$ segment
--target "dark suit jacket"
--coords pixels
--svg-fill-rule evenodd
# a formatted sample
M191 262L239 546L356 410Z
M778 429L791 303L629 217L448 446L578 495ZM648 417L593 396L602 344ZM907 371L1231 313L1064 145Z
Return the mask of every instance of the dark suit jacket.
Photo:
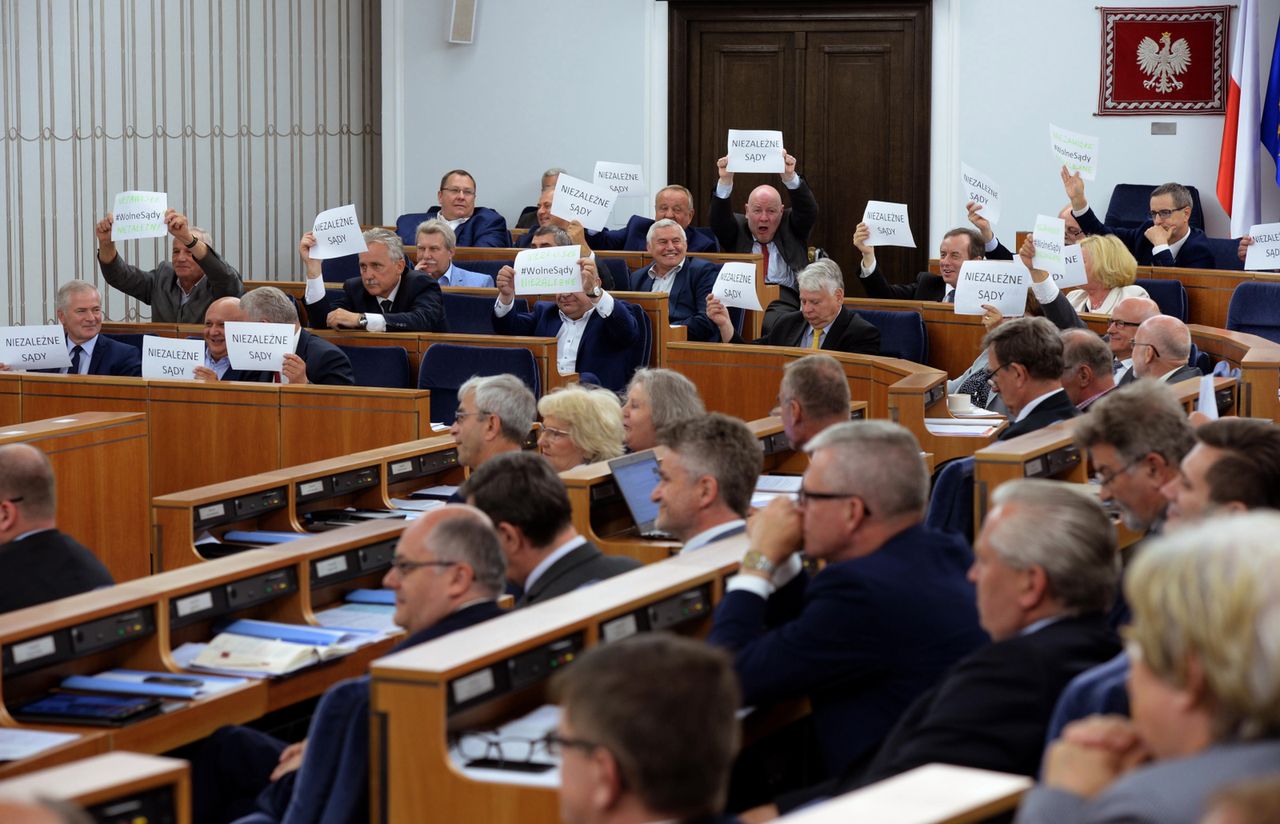
M720 341L719 331L706 314L706 298L712 291L719 272L720 266L700 258L686 257L681 270L676 274L669 298L669 319L671 324L688 326L688 341ZM653 281L650 271L653 264L632 272L630 287L632 291L652 291Z
M809 235L818 217L818 205L807 183L802 178L799 187L794 190L785 190L792 205L785 209L774 239L787 265L797 274L808 264L808 247ZM748 227L745 215L732 213L730 199L716 197L713 190L710 212L711 227L723 251L730 253L748 253L752 251L753 239Z
M95 343L92 357L86 374L98 376L122 376L141 377L141 351L136 347L99 334ZM38 369L30 371L45 373L59 373L59 369Z
M821 350L871 355L880 355L880 333L876 327L849 308L843 308L836 318L821 345ZM769 333L752 342L756 344L793 347L802 345L808 325L801 312L792 312L778 318ZM732 342L742 343L740 336L735 335Z
M607 319L592 311L582 336L576 361L576 371L580 374L590 372L596 375L601 385L615 391L624 390L636 365L627 355L640 337L641 332L627 302L615 299L613 310ZM514 310L502 317L493 316L492 322L497 334L549 337L556 337L563 324L557 304L548 300L535 303L532 312L522 313Z
M300 333L296 354L305 361L308 382L314 384L343 385L354 385L354 375L349 358L335 345L310 333L303 328ZM257 371L229 369L221 380L230 381L273 382L277 373L269 371Z
M495 210L485 207L476 207L471 217L456 229L456 245L462 247L493 247L502 248L511 247L511 237L504 217ZM426 214L426 220L439 218L440 206L430 207Z
M71 537L55 529L41 531L0 546L0 613L40 604L113 584L113 579L106 567L93 553Z
M647 250L647 234L655 219L633 214L625 227L586 234L588 245L594 250L620 250L643 251ZM686 231L687 250L689 253L718 252L719 248L715 236L709 228L690 226Z
M940 302L945 298L946 284L941 276L927 272L919 273L915 284L889 284L882 274L882 268L878 263L876 268L870 275L859 279L868 296L877 299L891 299Z
M733 650L745 705L758 705L808 695L826 771L836 775L872 754L901 714L917 696L933 685L952 664L989 640L978 624L974 591L965 576L971 554L963 538L917 525L906 529L867 556L829 564L807 582L802 574L767 601L747 591L729 591L716 610L709 642Z
M641 566L639 561L629 558L605 555L595 546L589 542L567 553L540 575L524 593L518 605L527 606L566 594L589 584L624 573Z
M1199 379L1203 376L1200 370L1195 366L1185 365L1180 367L1171 375L1167 378L1166 383L1172 384L1192 379Z
M998 435L997 440L1004 441L1043 428L1059 421L1070 419L1079 415L1079 411L1072 403L1064 390L1058 390L1036 406L1026 418L1009 426Z
M1076 218L1082 231L1090 235L1112 234L1121 239L1134 255L1139 266L1176 266L1186 268L1217 269L1215 260L1203 231L1189 226L1189 234L1176 260L1167 249L1153 256L1153 245L1145 236L1145 232L1154 224L1150 219L1137 228L1115 228L1107 226L1098 219L1091 208Z
M326 317L335 307L358 313L384 314L387 332L447 332L441 289L434 278L417 271L407 270L403 273L390 313L385 313L377 299L368 292L359 276L344 281L342 298L334 305L327 295L314 303L306 304L306 310L313 329L326 329Z

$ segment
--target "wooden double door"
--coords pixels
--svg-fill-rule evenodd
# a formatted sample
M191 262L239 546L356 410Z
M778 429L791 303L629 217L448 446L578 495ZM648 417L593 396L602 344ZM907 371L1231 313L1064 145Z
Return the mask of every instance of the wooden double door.
M821 211L809 245L823 247L840 265L849 284L856 283L858 258L850 239L869 199L907 203L917 249L880 249L877 258L890 280L910 280L927 265L930 126L930 17L928 0L879 3L750 3L671 0L670 25L668 179L688 186L695 193L699 223L704 224L716 181L716 160L726 153L728 129L779 129L816 197ZM761 182L781 186L776 175L739 175L733 193L734 210L742 212L748 192ZM862 295L861 287L852 285L847 294Z

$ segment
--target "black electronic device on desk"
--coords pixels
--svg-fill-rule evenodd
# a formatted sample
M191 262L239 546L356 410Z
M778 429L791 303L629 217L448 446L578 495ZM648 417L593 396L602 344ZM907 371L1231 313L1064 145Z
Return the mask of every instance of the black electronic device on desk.
M40 698L16 707L12 714L15 719L29 723L39 723L118 727L154 716L161 712L164 703L160 698L148 697L93 694L53 691Z
M346 508L340 509L319 509L304 513L302 518L304 528L309 532L316 533L373 520L390 520L405 519L408 513L382 510Z

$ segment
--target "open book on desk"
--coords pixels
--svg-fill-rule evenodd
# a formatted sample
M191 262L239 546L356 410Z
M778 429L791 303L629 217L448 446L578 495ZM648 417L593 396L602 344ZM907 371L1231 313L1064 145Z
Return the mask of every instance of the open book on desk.
M195 669L259 677L287 674L308 666L350 653L356 648L382 637L379 633L345 629L331 629L246 619L240 619L226 626L212 641L204 645L182 645L186 647L201 647L189 662L180 662ZM175 658L180 657L175 649Z

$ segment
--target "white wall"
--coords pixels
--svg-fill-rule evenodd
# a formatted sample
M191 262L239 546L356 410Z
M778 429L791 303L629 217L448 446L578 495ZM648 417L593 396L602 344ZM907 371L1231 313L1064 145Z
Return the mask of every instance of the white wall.
M642 163L651 192L662 186L666 163L666 3L649 0L553 0L541 3L509 3L479 0L474 44L457 46L446 41L452 3L385 0L383 8L384 78L384 222L393 222L397 215L434 206L441 173L453 167L466 168L477 178L477 204L499 210L512 225L523 207L536 202L541 172L549 166L562 166L575 176L590 180L596 160ZM630 214L652 210L652 198L627 198L616 205L614 222L620 226Z
M1044 4L1013 0L935 0L933 85L934 101L930 246L935 249L946 229L966 223L958 184L961 160L992 175L1002 186L1002 220L998 230L1008 245L1017 229L1030 229L1037 213L1054 214L1067 202L1047 137L1049 122L1100 138L1098 179L1087 184L1088 199L1101 218L1115 183L1161 183L1172 179L1199 188L1209 235L1228 236L1229 222L1215 195L1223 116L1095 116L1099 83L1100 14L1092 3L1075 0L1057 4L1047 16ZM1263 222L1280 220L1280 188L1275 185L1275 164L1260 148ZM1260 3L1259 56L1264 73L1270 65L1280 3ZM1152 136L1150 130L1152 121L1177 123L1177 136ZM1183 0L1144 0L1143 7L1186 6Z

